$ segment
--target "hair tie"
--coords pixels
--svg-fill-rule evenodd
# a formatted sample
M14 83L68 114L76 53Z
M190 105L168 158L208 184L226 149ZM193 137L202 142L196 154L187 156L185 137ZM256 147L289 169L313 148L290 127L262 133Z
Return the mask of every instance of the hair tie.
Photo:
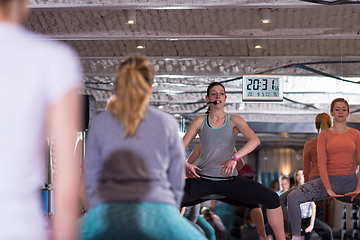
M322 119L322 122L326 122L325 118L323 121Z

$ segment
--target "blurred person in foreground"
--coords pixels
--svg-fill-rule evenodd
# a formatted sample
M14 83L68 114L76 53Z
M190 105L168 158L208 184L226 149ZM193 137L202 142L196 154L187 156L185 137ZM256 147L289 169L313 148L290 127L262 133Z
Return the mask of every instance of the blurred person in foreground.
M84 167L84 179L86 191L88 197L89 211L82 217L80 239L104 239L181 240L198 240L207 239L191 223L181 216L178 210L184 193L184 177L185 171L183 147L179 133L179 125L175 118L149 105L154 81L155 71L151 61L143 56L136 55L128 58L121 64L115 79L115 89L116 97L115 102L109 104L109 110L100 113L93 119L89 129Z
M3 90L0 96L0 104L3 116L0 121L0 214L0 239L17 239L40 240L46 239L45 228L40 191L45 181L45 159L46 136L51 138L57 150L56 158L57 176L54 188L54 228L53 239L58 240L76 239L77 198L76 187L78 179L77 166L74 155L74 148L78 126L77 112L80 106L76 91L79 86L80 72L75 54L66 46L56 41L47 41L41 36L34 34L23 28L20 24L27 15L27 0L0 0L0 82Z

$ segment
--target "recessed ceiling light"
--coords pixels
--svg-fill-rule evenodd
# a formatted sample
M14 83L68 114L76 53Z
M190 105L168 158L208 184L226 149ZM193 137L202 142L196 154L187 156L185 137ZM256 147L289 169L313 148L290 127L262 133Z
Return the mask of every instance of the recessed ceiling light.
M136 24L136 10L126 10L126 23L129 24Z
M136 48L139 49L145 49L145 41L143 40L136 40Z
M269 8L265 9L260 9L260 19L262 23L266 24L271 23L271 9L267 9Z
M262 39L255 39L253 40L254 48L259 49L261 49L263 47L262 44Z

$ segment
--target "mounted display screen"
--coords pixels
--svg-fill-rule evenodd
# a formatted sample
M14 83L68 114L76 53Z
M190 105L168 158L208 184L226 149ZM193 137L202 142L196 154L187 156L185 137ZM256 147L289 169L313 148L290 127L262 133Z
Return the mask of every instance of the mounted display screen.
M242 95L243 101L283 101L283 75L243 75Z

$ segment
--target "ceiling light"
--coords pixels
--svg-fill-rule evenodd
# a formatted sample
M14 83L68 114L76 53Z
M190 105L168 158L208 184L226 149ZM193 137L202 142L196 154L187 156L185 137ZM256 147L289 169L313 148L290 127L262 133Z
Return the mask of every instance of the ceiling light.
M175 94L183 93L186 91L180 90L175 90L165 89L161 89L163 90L158 90L158 92L160 92L165 93L170 95Z
M139 49L145 49L145 41L143 40L136 40L136 48Z
M244 110L245 108L245 104L241 102L240 104L239 102L238 109L239 110Z
M261 49L263 47L262 44L262 39L255 39L253 40L254 46L254 48L259 49Z
M271 9L260 9L260 18L261 22L265 24L267 23L271 23Z
M287 165L281 167L281 171L282 175L289 176L289 175L291 172L291 167Z
M126 10L126 23L129 24L136 24L136 10Z

